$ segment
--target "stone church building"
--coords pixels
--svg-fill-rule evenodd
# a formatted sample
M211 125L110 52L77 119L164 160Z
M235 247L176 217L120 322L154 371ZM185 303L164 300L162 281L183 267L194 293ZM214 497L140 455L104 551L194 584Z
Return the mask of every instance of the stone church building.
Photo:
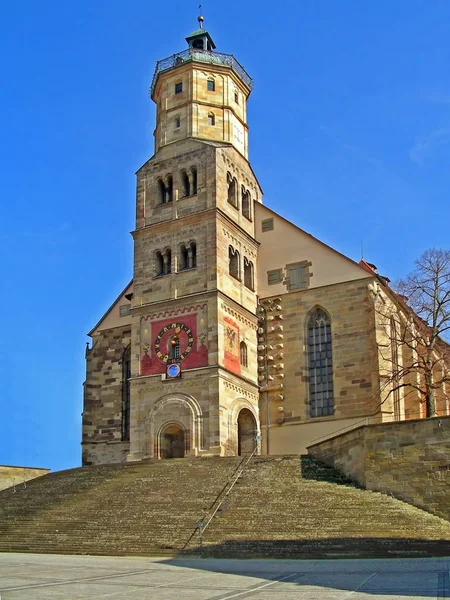
M150 94L157 107L154 154L137 172L136 216L133 279L89 334L93 345L86 351L87 373L84 388L83 436L83 464L191 456L234 455L258 449L263 454L301 454L311 442L357 424L418 417L422 407L418 394L387 394L383 387L383 367L379 349L380 329L375 308L377 298L390 295L388 285L371 264L353 261L264 206L260 184L248 160L248 132L246 106L253 80L233 56L219 52L199 17L200 28L187 37L187 49L157 63Z

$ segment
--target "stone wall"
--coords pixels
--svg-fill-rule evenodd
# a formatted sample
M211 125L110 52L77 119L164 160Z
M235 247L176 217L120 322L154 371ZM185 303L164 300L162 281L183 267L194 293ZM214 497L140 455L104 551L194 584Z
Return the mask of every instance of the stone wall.
M0 465L0 490L6 489L15 485L20 485L27 481L40 477L49 473L50 469L40 468L35 468L11 466Z
M368 489L392 494L398 498L442 517L450 520L450 448L450 416L432 419L407 421L364 426L308 447L308 454L328 465L336 468Z

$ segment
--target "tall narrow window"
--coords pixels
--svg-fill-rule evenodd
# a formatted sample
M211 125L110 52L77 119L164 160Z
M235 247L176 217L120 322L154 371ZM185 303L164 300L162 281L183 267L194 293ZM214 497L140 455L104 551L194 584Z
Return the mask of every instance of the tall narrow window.
M164 252L163 257L163 274L170 274L171 272L171 251L168 247Z
M240 362L241 366L246 367L248 367L248 355L247 346L243 340L240 344Z
M240 256L238 251L234 250L232 246L229 246L229 274L236 279L240 281Z
M210 112L208 115L208 125L211 126L215 126L215 117L214 113Z
M155 256L155 276L159 276L164 274L164 264L163 257L160 251L156 251Z
M183 85L182 82L177 82L175 85L175 90L174 88L175 94L177 94L182 93L183 89Z
M164 183L161 179L158 179L157 182L158 204L164 204L166 200L166 191Z
M215 91L215 81L212 79L208 79L207 84L207 90L210 91Z
M391 353L392 381L392 392L393 398L394 420L400 420L401 418L400 402L399 360L398 345L399 341L398 336L398 329L394 318L391 316L390 323Z
M194 167L192 167L191 170L192 192L191 190L192 195L196 195L197 193L197 169Z
M166 202L172 202L173 200L173 179L171 175L169 175L166 180L167 184L166 191Z
M188 251L185 245L183 243L180 247L180 254L179 267L178 271L184 270L188 268Z
M247 190L242 186L242 212L243 216L247 218L249 220L251 220L251 199L250 192Z
M129 380L131 376L131 348L129 345L123 354L122 369L122 441L128 441L130 438L130 384Z
M237 199L237 181L228 171L227 176L227 186L228 184L227 199L228 203L232 204L236 209L238 204Z
M244 285L249 289L253 291L254 291L254 270L253 263L250 261L245 257L244 258Z
M181 124L181 120L179 116L176 116L175 119L175 128L180 128Z
M309 317L307 330L308 364L309 369L310 417L330 416L334 414L333 385L332 350L331 325L329 317L322 309L318 308Z
M196 268L197 264L196 249L196 242L191 242L189 246L188 253L188 263L191 269L192 268Z
M188 175L186 171L182 171L181 174L181 196L183 197L187 197L191 195L191 187Z

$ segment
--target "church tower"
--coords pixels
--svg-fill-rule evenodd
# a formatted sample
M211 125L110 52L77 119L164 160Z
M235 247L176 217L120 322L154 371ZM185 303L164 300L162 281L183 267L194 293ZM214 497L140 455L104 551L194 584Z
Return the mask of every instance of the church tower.
M137 171L136 227L134 233L134 272L131 305L131 361L128 459L237 454L253 448L259 428L257 349L257 301L255 286L258 244L255 239L254 220L255 203L261 202L261 189L248 162L248 133L246 106L253 81L233 56L217 52L213 39L203 27L203 18L199 16L199 28L186 38L188 48L157 63L149 94L157 107L154 156Z

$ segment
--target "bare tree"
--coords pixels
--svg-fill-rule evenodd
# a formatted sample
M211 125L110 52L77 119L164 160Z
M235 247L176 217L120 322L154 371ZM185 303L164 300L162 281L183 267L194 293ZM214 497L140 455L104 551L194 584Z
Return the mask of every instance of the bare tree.
M428 249L415 262L415 269L405 279L398 281L392 289L387 286L381 286L385 294L380 293L376 305L378 329L382 328L384 333L378 341L384 369L383 383L381 387L383 403L393 394L394 416L396 411L400 390L403 395L414 392L425 405L427 418L437 416L437 392L446 398L448 413L448 398L445 385L450 386L450 347L447 341L450 333L450 251L435 249Z

